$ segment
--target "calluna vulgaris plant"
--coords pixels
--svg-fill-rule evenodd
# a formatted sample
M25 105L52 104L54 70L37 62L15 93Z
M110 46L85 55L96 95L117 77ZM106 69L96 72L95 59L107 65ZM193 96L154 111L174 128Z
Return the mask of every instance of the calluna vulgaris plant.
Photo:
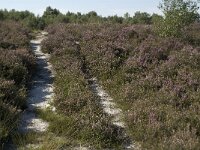
M101 133L102 137L115 135L111 128L104 128L105 124L109 125L109 122L105 122L105 117L99 108L98 103L98 99L92 94L88 88L88 84L84 77L89 74L98 78L101 83L124 111L125 116L125 120L128 126L128 130L133 140L141 143L142 148L153 149L198 149L200 146L200 113L200 93L200 48L193 44L199 32L195 24L185 35L192 38L188 41L174 38L160 38L155 35L150 26L108 25L110 24L100 25L67 25L61 24L51 26L47 29L50 34L48 39L43 44L44 50L53 54L52 61L56 71L56 99L55 103L59 111L65 114L70 114L84 125L88 125L94 131L101 131L94 134ZM83 61L86 75L83 71ZM91 125L92 120L96 125ZM78 47L76 43L80 43ZM79 125L78 121L75 125ZM80 114L85 115L80 117Z
M28 49L29 38L28 33L30 32L19 23L9 21L7 22L0 22L0 146L2 149L2 146L7 140L10 137L15 133L18 123L20 112L25 108L26 94L26 90L27 84L29 80L34 69L35 61L33 56Z

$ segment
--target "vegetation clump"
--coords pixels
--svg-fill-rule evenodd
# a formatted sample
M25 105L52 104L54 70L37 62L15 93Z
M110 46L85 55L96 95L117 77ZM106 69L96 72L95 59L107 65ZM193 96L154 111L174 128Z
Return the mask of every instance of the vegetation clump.
M34 70L35 63L35 59L31 53L28 48L29 37L28 35L29 31L24 28L21 24L14 22L0 22L0 28L1 32L0 33L0 148L7 141L8 137L13 136L16 130L18 123L20 112L22 110L27 106L25 104L26 100L27 88L27 84Z
M145 25L141 26L121 25L72 25L67 25L62 24L49 27L50 39L44 43L44 49L53 55L52 61L55 67L58 72L57 76L59 77L56 82L58 91L56 91L58 108L64 113L73 113L81 110L80 108L88 107L87 102L92 97L84 99L84 95L88 95L89 91L85 91L82 96L81 91L88 87L84 79L84 74L78 71L82 70L78 55L84 56L84 61L90 74L98 78L101 83L124 111L125 117L129 132L133 140L140 142L143 148L157 149L194 149L199 147L199 94L200 57L199 48L190 42L183 39L173 38L161 38L154 33L151 26ZM186 36L194 37L199 30L195 30L197 25L193 25L190 31L188 31ZM77 42L79 43L79 48L75 47ZM72 86L68 86L76 83L76 87ZM75 78L69 77L70 73ZM58 43L53 39L57 39ZM79 84L80 80L83 83Z

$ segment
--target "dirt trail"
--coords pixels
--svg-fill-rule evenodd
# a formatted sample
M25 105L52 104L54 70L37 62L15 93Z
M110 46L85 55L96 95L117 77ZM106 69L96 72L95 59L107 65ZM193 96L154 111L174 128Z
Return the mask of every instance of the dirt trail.
M54 89L53 84L53 71L52 66L49 62L50 55L46 54L41 51L41 43L46 37L44 32L42 33L36 37L36 39L31 41L31 44L32 50L35 55L37 59L37 69L31 83L31 87L29 91L27 103L27 108L22 115L19 130L22 133L27 133L31 131L38 132L45 132L49 126L48 122L45 121L38 117L36 113L36 109L45 109L49 107L51 107L52 111L55 111L55 108L50 105L52 101L54 95L53 90ZM101 98L101 102L102 107L107 114L112 116L113 118L113 124L117 126L119 129L123 130L123 135L125 139L127 139L125 143L124 144L124 149L140 149L135 144L131 142L129 137L128 136L125 131L125 124L123 121L123 114L121 109L117 108L115 103L113 100L106 92L98 83L96 78L92 78L88 80L92 91ZM73 149L83 150L84 149L88 150L91 148L80 147L78 147Z
M27 106L28 107L25 111L22 116L20 125L19 130L23 133L25 133L29 131L44 132L48 127L48 123L37 117L35 110L36 109L44 109L51 106L48 104L50 103L53 97L53 91L52 78L53 80L52 68L51 64L48 62L49 58L49 54L44 54L41 50L41 43L44 38L46 33L42 32L36 39L31 41L31 48L37 59L37 69L35 75L34 75L31 83L31 87L28 95Z
M48 122L46 122L38 117L36 113L36 109L45 109L49 107L54 111L56 109L50 105L53 99L54 94L53 91L54 87L53 86L53 72L51 64L49 63L49 59L50 55L48 54L44 54L41 50L41 42L47 37L44 35L48 34L44 32L41 32L36 38L35 40L31 40L30 44L33 52L36 57L37 68L33 77L30 84L30 88L28 92L27 107L27 108L22 114L20 122L18 129L20 133L25 134L31 131L36 132L42 132L46 131L49 125ZM17 149L15 145L11 143L7 143L4 149L7 150L13 150Z
M27 106L28 107L25 111L22 116L21 121L19 128L20 132L25 133L30 131L41 132L45 132L48 127L48 123L37 117L37 115L35 111L37 109L44 109L51 106L49 104L52 100L54 94L53 91L53 85L52 81L53 81L52 67L50 63L48 62L49 60L49 56L48 54L44 54L41 50L41 43L44 38L46 33L42 32L36 39L31 41L31 44L32 50L35 55L37 59L37 69L35 75L34 75L31 83L31 87L28 95Z
M124 145L123 144L124 148L125 149L129 150L133 150L140 149L140 147L133 143L128 136L125 131L125 124L123 120L123 113L121 109L117 108L116 104L112 98L109 95L98 83L97 79L96 78L92 78L88 80L92 91L97 95L100 97L101 101L102 102L100 102L104 111L104 112L113 117L112 123L118 127L120 131L121 129L122 131L122 135L120 136L123 136L125 140Z

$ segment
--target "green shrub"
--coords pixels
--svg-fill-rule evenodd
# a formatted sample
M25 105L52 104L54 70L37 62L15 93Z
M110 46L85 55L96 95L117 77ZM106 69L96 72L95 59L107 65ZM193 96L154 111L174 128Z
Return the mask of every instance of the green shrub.
M163 11L164 15L164 19L159 19L155 25L155 32L156 30L158 34L163 37L181 37L182 35L183 30L185 30L185 26L186 27L192 23L197 20L198 16L197 10L199 9L196 1L184 0L163 0L163 2L164 3L160 4L160 9Z

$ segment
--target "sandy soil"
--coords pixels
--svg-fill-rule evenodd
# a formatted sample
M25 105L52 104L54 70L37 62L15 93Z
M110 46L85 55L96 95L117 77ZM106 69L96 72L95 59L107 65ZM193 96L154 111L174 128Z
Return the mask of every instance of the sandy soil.
M19 130L23 133L30 132L28 131L42 132L46 131L48 127L48 123L37 117L37 115L35 111L37 109L45 109L49 107L54 95L53 90L53 80L52 67L50 63L49 62L49 56L48 54L44 54L41 50L41 43L44 38L46 33L41 33L36 39L31 41L31 44L32 50L36 57L37 61L37 69L35 75L34 75L31 83L31 87L29 91L27 103L27 108L22 115L21 120L20 127L19 125ZM55 109L54 107L53 110Z
M97 80L96 78L93 78L89 79L90 86L93 92L100 97L101 101L102 102L100 102L104 111L104 112L113 117L112 123L118 127L120 129L124 131L125 132L122 132L124 138L127 139L124 144L124 149L131 149L129 150L135 149L139 149L130 139L126 133L125 130L125 124L123 120L123 114L121 109L117 108L116 104L106 91L99 85Z

